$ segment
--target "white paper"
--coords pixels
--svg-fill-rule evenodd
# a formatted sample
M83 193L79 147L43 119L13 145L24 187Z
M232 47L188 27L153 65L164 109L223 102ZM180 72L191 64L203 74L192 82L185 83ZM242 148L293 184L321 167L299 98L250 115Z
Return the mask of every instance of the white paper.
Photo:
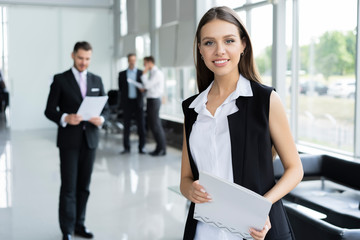
M86 121L93 117L101 116L100 115L107 101L108 97L109 96L95 96L97 97L86 96L80 106L78 110L77 114L81 115L84 121Z
M239 185L211 175L204 172L199 172L199 183L204 187L206 191L212 198L212 202L197 204L195 205L194 218L205 223L210 224L226 231L228 231L236 235L245 239L252 239L249 230L252 227L258 230L262 230L264 226L272 204L269 200L254 192Z
M144 88L143 84L140 83L129 78L128 77L127 82L134 85L138 88L144 89Z

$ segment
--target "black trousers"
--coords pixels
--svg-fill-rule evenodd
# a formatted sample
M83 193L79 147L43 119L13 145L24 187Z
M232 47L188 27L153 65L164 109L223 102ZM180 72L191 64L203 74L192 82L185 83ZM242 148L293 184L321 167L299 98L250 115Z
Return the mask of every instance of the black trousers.
M86 208L87 203L90 192L89 189L95 157L96 149L89 149L84 135L81 147L76 149L68 149L61 148L60 153L61 187L60 191L59 214L59 221L61 230L63 234L70 234L74 231L75 227L84 225Z
M145 127L144 112L142 107L140 107L136 99L130 99L124 107L124 114L123 112L124 119L124 124L123 143L124 147L126 150L130 150L130 129L132 116L135 115L135 118L137 126L137 130L139 138L139 150L143 149L145 145Z
M4 112L6 108L9 104L9 93L7 92L1 92L0 90L0 111L1 113L4 109Z
M154 137L156 144L156 146L155 151L166 150L166 140L164 130L161 123L161 118L160 120L159 114L161 103L161 102L160 98L148 98L147 101L147 112L148 126L150 129Z

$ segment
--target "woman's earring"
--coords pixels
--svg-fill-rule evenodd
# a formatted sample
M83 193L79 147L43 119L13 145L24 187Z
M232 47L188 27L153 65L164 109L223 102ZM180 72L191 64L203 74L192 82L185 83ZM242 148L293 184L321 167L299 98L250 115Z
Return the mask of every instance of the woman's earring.
M241 55L242 58L244 56L244 52L242 52Z
M203 56L201 54L201 59L204 60Z

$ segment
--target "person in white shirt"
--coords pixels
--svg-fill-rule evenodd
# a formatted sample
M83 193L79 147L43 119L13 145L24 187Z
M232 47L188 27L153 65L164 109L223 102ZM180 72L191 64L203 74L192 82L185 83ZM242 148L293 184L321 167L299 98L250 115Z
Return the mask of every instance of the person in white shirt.
M197 28L194 46L198 88L200 93L185 100L182 105L185 118L184 123L184 130L180 190L185 197L192 202L190 206L183 239L209 240L213 239L232 240L249 239L248 235L257 240L273 240L277 239L288 240L294 240L294 235L280 199L290 191L301 181L303 174L301 161L291 134L285 111L279 97L273 88L261 84L261 79L256 69L250 37L236 12L228 7L216 7L209 9L201 19ZM258 230L251 228L244 238L229 231L225 231L210 224L199 222L194 219L195 204L209 204L217 199L211 199L211 192L206 192L206 186L199 185L199 171L204 171L215 176L228 180L247 188L265 197L273 204L263 229ZM273 167L273 152L275 148L284 166L285 172L279 181L275 182ZM243 218L242 212L234 212L234 217Z
M164 130L162 126L160 116L159 118L159 113L161 105L162 96L164 91L164 75L155 64L155 60L152 56L148 56L144 58L144 66L145 68L141 77L144 89L141 90L146 91L147 106L146 110L148 122L148 125L154 137L156 143L156 147L153 152L148 153L153 156L162 156L166 155L166 140Z

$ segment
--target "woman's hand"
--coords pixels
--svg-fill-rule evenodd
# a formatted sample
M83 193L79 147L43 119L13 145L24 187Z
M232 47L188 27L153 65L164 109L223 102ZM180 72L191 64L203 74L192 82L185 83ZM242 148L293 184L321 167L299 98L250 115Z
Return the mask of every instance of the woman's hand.
M271 224L268 216L264 227L261 231L257 231L256 229L252 228L250 230L250 234L253 238L255 240L261 240L265 239L265 237L267 233L270 229L271 228Z
M181 173L180 190L183 195L189 200L194 203L202 203L209 202L212 200L209 194L205 191L204 187L200 185L198 180L194 181L194 178L192 172L188 155L186 140L185 128L184 126L183 135L183 147L182 154Z
M211 201L211 197L199 183L198 179L197 181L194 181L189 189L189 193L188 194L189 200L195 203L202 203L209 202Z

